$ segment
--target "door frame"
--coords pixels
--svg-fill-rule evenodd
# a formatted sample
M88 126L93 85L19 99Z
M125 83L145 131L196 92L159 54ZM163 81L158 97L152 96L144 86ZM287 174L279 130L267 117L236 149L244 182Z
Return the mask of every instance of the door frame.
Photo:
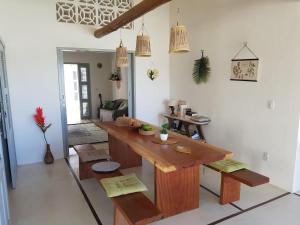
M85 52L108 53L115 53L115 50L99 49L79 48L61 47L57 47L57 61L58 69L59 91L60 106L61 114L62 135L63 141L64 156L65 158L69 157L68 135L67 120L66 107L65 98L64 69L64 65L63 52ZM128 55L130 60L130 68L128 71L128 112L130 117L135 118L136 114L136 71L135 64L136 66L135 60L134 51L128 51Z
M9 162L8 162L10 171L5 172L7 173L9 172L10 176L10 182L11 188L15 189L17 184L16 185L17 169L17 161L15 144L14 133L12 116L11 107L10 96L9 92L8 79L6 61L5 45L0 36L0 46L2 47L3 51L3 77L0 78L1 82L1 93L0 98L1 96L2 106L3 106L1 118L3 122L3 132L5 132L4 136L3 136L7 143L8 149L9 158Z

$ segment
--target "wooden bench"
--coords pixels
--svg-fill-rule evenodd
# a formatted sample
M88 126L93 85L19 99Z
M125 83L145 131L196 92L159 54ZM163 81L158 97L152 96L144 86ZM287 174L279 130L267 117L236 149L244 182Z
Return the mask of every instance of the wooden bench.
M109 155L105 154L100 150L96 150L95 147L90 144L86 144L84 145L80 145L74 146L74 148L78 155L79 159L79 176L80 180L92 178L93 176L92 172L91 171L91 166L96 163L98 162L105 161L109 160L111 158Z
M135 193L112 198L113 203L114 207L114 225L143 225L151 223L162 219L162 214L150 200L142 193ZM122 176L122 173L118 171L111 173L100 173L92 172L94 176L98 181L104 178L108 178L118 176ZM99 181L99 183L102 188L102 186Z
M221 181L220 200L220 204L224 205L230 203L240 200L240 195L241 183L251 187L254 187L268 183L269 183L269 178L254 172L247 169L244 169L240 170L230 173L226 173L208 165L205 165L209 168L221 173Z

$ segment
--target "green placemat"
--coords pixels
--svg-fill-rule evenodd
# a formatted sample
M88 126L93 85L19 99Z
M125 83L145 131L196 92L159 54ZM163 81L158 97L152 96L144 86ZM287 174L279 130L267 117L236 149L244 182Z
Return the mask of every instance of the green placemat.
M214 162L208 165L216 169L224 172L229 173L239 170L248 168L248 165L244 163L239 162L234 160L229 159L227 160L223 160L215 162Z
M131 174L129 175L116 177L110 178L101 179L100 182L104 188L106 192L108 197L115 197L128 194L139 192L143 192L148 190L146 186L139 180L135 174Z

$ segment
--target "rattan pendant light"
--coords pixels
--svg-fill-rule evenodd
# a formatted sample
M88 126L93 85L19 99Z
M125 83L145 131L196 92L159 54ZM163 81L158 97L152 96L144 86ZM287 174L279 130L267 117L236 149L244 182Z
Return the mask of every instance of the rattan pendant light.
M116 50L116 66L117 68L121 68L128 67L128 53L127 48L123 46L123 44L121 34L121 29L120 31L120 44L118 48Z
M143 16L142 21L141 35L138 35L136 41L136 48L135 55L138 57L150 57L151 55L151 49L150 38L149 36L144 34L144 33L146 30L144 22L144 18Z
M182 53L189 52L190 50L190 46L189 44L187 30L185 26L183 25L179 25L179 14L180 12L178 8L177 15L177 25L172 27L171 29L170 38L170 45L169 52L172 53Z

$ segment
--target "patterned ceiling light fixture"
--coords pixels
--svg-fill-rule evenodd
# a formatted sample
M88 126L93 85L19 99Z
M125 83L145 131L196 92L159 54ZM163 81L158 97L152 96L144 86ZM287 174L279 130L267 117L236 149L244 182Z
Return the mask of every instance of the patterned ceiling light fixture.
M178 7L177 14L177 25L172 27L171 29L170 40L170 45L169 52L172 53L185 53L190 51L190 46L189 44L187 30L185 26L183 25L179 25L179 17L180 11Z
M123 46L122 38L120 38L120 44L118 48L116 50L116 65L119 69L120 68L128 67L128 53L127 48ZM120 30L120 37L121 35L121 28Z
M138 57L150 57L151 55L151 50L150 37L148 35L144 35L144 31L147 31L145 27L144 21L144 17L143 16L142 22L142 26L141 30L142 34L137 36L136 43L136 48L135 55Z

